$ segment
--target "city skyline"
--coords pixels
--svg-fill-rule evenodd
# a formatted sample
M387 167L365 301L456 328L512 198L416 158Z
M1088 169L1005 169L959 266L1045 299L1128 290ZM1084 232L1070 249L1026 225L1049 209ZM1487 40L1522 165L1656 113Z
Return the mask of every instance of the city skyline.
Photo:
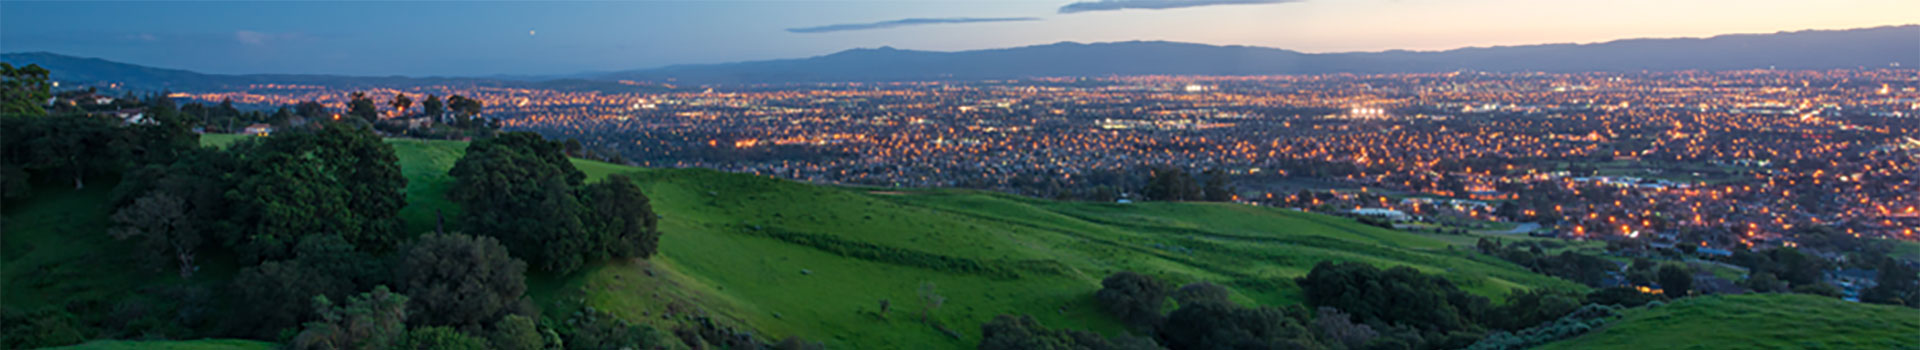
M1488 0L1441 3L1419 1L1109 0L1080 2L990 2L982 4L935 1L891 2L778 2L408 3L206 3L0 2L0 52L45 51L222 74L287 73L430 76L547 75L815 56L856 48L888 46L911 50L953 51L1012 47L1053 43L1152 40L1269 47L1308 52L1422 50L1560 43L1588 43L1637 38L1708 37L1716 35L1859 28L1911 23L1896 14L1920 11L1920 3L1869 0L1828 3L1761 1L1624 2L1601 4L1534 4L1518 1Z

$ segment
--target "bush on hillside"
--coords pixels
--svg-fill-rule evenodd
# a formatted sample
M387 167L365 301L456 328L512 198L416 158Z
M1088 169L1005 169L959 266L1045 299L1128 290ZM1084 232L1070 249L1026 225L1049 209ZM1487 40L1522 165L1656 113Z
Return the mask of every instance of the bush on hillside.
M524 300L526 264L508 255L507 248L491 237L476 237L459 234L430 234L420 237L402 249L395 271L395 282L401 291L412 297L410 323L417 326L448 326L463 330L474 331L496 322L507 315L517 313L531 314L530 301Z
M395 350L484 350L493 349L486 339L468 335L452 328L439 326L410 329L407 334L390 349Z
M1324 261L1315 265L1308 275L1296 280L1306 296L1306 304L1313 307L1331 307L1351 313L1355 317L1366 323L1390 323L1405 324L1424 331L1437 331L1442 332L1479 330L1479 316L1488 309L1489 301L1485 298L1465 293L1444 278L1426 275L1408 267L1394 267L1383 271L1368 264L1353 262L1340 263Z
M1558 340L1577 336L1599 328L1620 316L1620 307L1589 304L1553 321L1511 332L1505 331L1496 331L1466 349L1473 350L1513 350L1530 348Z
M1160 310L1165 303L1171 288L1153 277L1129 271L1113 273L1102 281L1103 288L1096 293L1096 298L1107 311L1127 324L1137 330L1150 331L1159 325L1163 318Z
M1136 350L1163 349L1149 339L1124 336L1106 338L1092 332L1067 329L1047 329L1030 315L1015 316L1007 315L998 315L991 321L982 325L982 338L978 349L985 350L1071 349L1106 350Z

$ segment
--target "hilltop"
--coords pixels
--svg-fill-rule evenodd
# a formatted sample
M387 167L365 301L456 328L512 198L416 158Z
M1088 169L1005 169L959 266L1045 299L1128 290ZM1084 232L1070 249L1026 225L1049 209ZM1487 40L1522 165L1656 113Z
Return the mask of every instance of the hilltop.
M1498 299L1516 289L1545 287L1583 289L1578 284L1533 273L1490 257L1478 256L1440 239L1368 226L1342 218L1270 208L1214 203L1154 203L1120 204L1048 201L972 190L864 188L814 185L760 176L699 169L644 169L576 159L573 163L594 180L619 172L633 177L651 198L662 220L661 254L650 260L608 263L566 276L531 275L529 292L550 316L563 316L585 306L667 329L693 315L705 315L776 339L793 334L828 343L829 347L893 348L911 345L966 349L978 341L978 326L998 314L1032 314L1050 325L1114 333L1122 327L1098 308L1092 296L1104 276L1120 270L1140 271L1178 283L1206 280L1232 287L1234 300L1244 304L1298 304L1300 290L1290 282L1321 260L1357 261L1386 266L1409 266L1453 280L1471 292ZM211 257L192 281L117 267L113 252L132 248L104 236L106 185L79 191L48 189L39 200L7 206L4 301L10 305L117 299L145 284L220 285L236 270L229 261ZM463 142L392 139L408 184L408 206L400 212L410 233L432 231L438 213L457 216L457 206L443 199L452 179L445 174L466 149ZM948 302L933 314L963 335L957 340L912 319L923 305L917 290L929 282ZM208 135L202 143L217 145L233 142L234 135ZM890 300L894 309L884 319L877 310L881 300Z

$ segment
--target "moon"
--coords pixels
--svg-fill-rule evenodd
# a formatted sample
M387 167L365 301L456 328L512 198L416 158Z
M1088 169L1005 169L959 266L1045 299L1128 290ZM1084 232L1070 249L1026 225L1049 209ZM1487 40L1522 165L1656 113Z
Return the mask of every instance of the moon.
M536 32L535 30L529 30L529 36L533 36L537 33Z

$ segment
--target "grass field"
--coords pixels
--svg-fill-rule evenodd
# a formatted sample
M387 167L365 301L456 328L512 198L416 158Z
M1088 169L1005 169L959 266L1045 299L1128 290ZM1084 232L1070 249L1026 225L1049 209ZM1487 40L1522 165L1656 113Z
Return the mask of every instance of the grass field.
M209 133L200 135L201 145L223 148L248 138L256 136L249 134L235 134Z
M70 346L47 348L45 350L270 350L279 348L278 344L256 341L228 339L210 339L208 340L178 341L112 341L108 340L94 341Z
M1661 307L1631 310L1626 317L1592 333L1538 348L1544 350L1583 349L1920 349L1920 310L1893 306L1853 303L1825 297L1783 294L1713 296L1685 299Z
M1920 242L1900 240L1893 240L1894 248L1891 254L1894 258L1911 261L1920 261Z
M596 180L613 173L629 173L649 196L663 218L660 254L651 260L603 263L567 276L531 275L530 294L553 316L563 316L584 305L669 329L699 314L742 326L769 340L796 335L837 348L973 348L980 325L998 314L1032 314L1047 325L1118 333L1121 327L1097 308L1092 296L1104 276L1120 270L1140 271L1178 283L1206 280L1231 286L1234 300L1250 304L1297 304L1299 291L1290 281L1323 259L1411 267L1447 277L1471 291L1497 300L1514 289L1540 287L1585 289L1573 283L1531 273L1494 258L1469 253L1454 242L1368 226L1335 217L1277 209L1218 203L1151 203L1121 204L1049 201L969 190L889 190L811 185L759 176L698 169L643 169L577 159L573 163ZM3 301L9 305L36 305L129 297L138 287L158 283L223 284L232 274L233 264L209 257L192 280L184 281L168 273L126 268L127 246L104 235L110 181L98 181L86 191L44 189L31 202L4 207ZM444 174L464 152L464 142L392 140L408 180L408 206L400 213L409 232L431 232L441 214L454 221L460 209L443 198L452 180ZM957 339L918 321L927 304L919 291L928 284L947 301L930 315L962 336ZM203 137L204 144L225 145L239 137ZM891 301L891 312L879 313L881 299Z
M1498 299L1514 289L1544 286L1583 290L1573 283L1525 272L1498 259L1470 254L1445 241L1377 228L1334 217L1268 208L1216 203L1155 203L1117 204L1049 201L968 190L885 190L816 186L758 176L693 169L635 169L590 162L575 162L595 178L614 172L629 172L652 199L663 218L661 255L651 261L610 264L564 278L550 277L535 284L544 305L573 300L630 319L669 326L662 314L704 313L773 336L799 335L838 348L966 348L978 341L978 325L998 314L1032 314L1048 325L1118 332L1120 327L1097 309L1092 297L1104 275L1123 270L1143 271L1177 283L1206 280L1231 286L1242 303L1297 304L1299 290L1290 282L1320 260L1359 261L1383 265L1405 265L1445 276L1472 291ZM933 315L964 336L956 340L916 320L925 304L917 290L929 283L948 301ZM983 271L959 272L860 254L883 249L924 260L964 261ZM877 312L880 300L890 300L893 311L884 317Z

